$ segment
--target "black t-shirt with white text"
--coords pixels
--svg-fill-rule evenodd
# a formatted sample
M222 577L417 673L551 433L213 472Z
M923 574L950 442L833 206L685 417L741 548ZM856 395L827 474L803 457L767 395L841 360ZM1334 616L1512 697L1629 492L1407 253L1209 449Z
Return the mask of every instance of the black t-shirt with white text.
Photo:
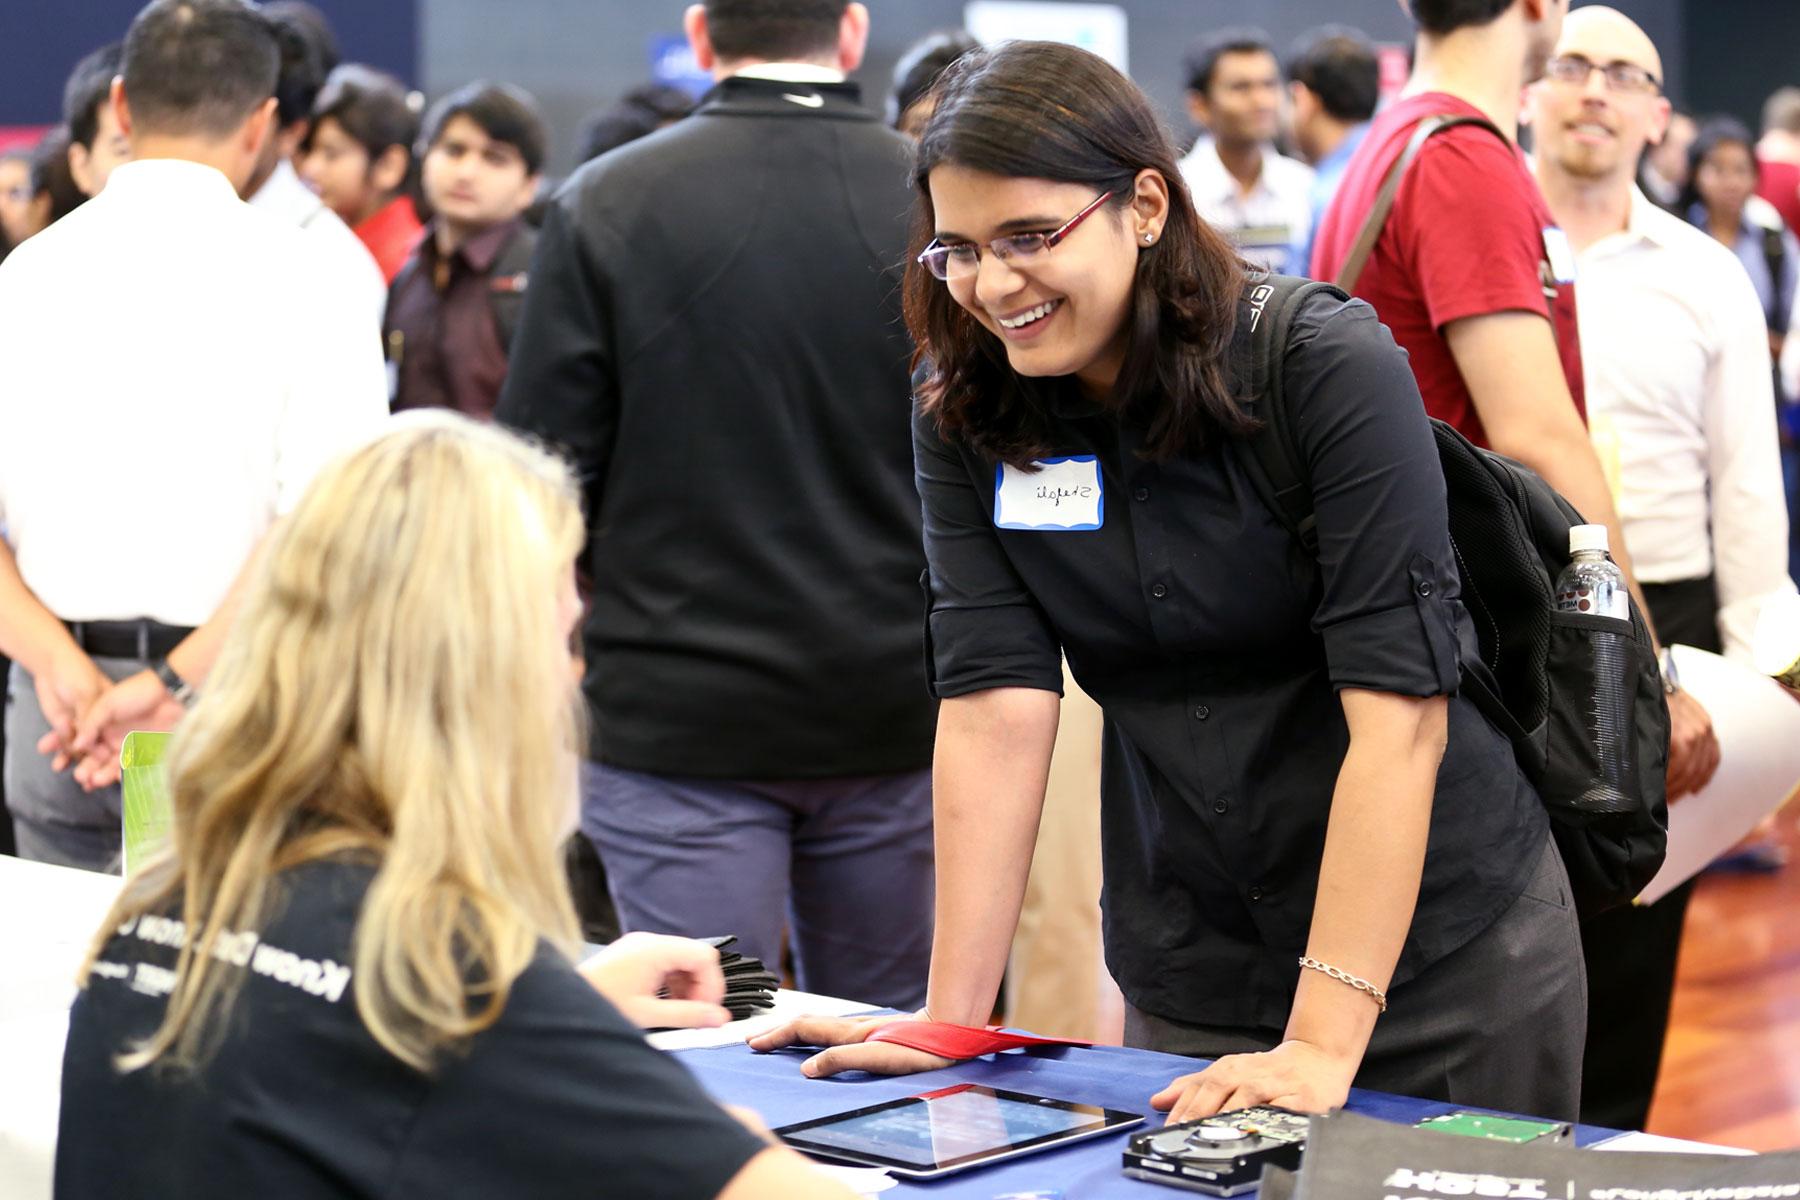
M354 926L374 870L327 861L283 873L278 904L264 931L225 939L214 953L245 972L223 1036L193 1073L156 1065L121 1075L113 1058L158 1027L184 932L179 920L148 915L128 924L110 941L73 1008L64 1061L55 1191L60 1200L129 1196L137 1200L207 1196L353 1197L713 1197L764 1145L709 1100L678 1062L656 1049L548 945L516 981L501 1018L427 1076L408 1067L379 1046L357 1015L351 966Z

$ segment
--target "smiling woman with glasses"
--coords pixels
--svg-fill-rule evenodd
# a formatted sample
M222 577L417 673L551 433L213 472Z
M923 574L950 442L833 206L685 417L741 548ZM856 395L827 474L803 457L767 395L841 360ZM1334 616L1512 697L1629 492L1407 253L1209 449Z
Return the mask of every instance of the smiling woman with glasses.
M1050 233L1032 232L1006 235L989 242L989 250L1002 261L1028 263L1057 245L1112 196L1110 191L1097 197L1066 222ZM975 242L958 241L947 244L935 238L915 259L939 280L961 279L975 274L979 266L980 248Z
M919 350L913 447L927 543L928 660L940 708L934 768L937 868L935 945L924 1022L982 1025L991 1012L1030 864L1058 716L1062 660L1106 716L1101 805L1106 963L1126 996L1129 1044L1219 1060L1150 1098L1178 1121L1263 1102L1316 1111L1340 1104L1355 1084L1469 1105L1573 1116L1584 1013L1576 921L1543 810L1504 738L1458 690L1463 664L1478 661L1449 542L1443 473L1407 360L1366 304L1319 293L1298 311L1284 356L1287 405L1313 489L1317 552L1297 545L1247 475L1245 439L1259 427L1240 385L1257 276L1196 213L1160 123L1144 94L1101 59L1070 46L1017 41L967 55L946 71L914 162L916 265L905 281L908 322ZM930 1070L948 1060L868 1036L889 1019L800 1021L752 1041L754 1049L824 1044L804 1073Z

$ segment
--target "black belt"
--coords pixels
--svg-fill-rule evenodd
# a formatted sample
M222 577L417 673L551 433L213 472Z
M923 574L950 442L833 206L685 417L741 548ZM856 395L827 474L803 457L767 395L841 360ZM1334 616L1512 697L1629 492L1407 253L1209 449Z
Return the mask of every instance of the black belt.
M192 627L173 626L146 619L128 621L113 621L63 622L79 646L90 656L129 659L144 661L165 658L170 651L194 631Z

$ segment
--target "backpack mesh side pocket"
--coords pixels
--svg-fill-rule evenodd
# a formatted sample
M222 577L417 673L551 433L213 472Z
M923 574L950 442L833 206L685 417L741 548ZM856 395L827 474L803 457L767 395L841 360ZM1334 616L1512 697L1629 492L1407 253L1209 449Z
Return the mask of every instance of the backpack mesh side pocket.
M1546 670L1550 680L1545 795L1549 802L1581 812L1599 814L1634 812L1642 805L1642 770L1636 733L1637 688L1620 684L1637 679L1641 672L1641 651L1630 620L1584 613L1552 612Z

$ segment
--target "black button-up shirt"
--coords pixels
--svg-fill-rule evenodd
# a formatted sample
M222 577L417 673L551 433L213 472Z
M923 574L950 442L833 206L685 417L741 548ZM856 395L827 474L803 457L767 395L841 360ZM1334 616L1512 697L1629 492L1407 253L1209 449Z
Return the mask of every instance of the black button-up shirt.
M1478 656L1448 540L1445 489L1432 435L1405 358L1366 304L1317 298L1296 317L1284 370L1295 435L1310 471L1320 543L1316 560L1290 537L1249 480L1236 448L1223 439L1159 465L1140 457L1144 429L1062 392L1053 457L1095 456L1103 495L1099 529L1063 532L996 528L997 467L915 418L916 475L924 506L934 690L946 698L1008 685L1061 691L1059 653L1106 714L1103 797L1104 922L1108 964L1128 1000L1145 1011L1188 1023L1281 1028L1286 1020L1310 923L1331 797L1350 737L1336 690L1349 687L1424 697L1455 692L1462 662ZM1393 982L1401 984L1484 929L1519 895L1547 835L1547 820L1507 741L1466 698L1451 696L1448 749L1438 776L1421 897Z

